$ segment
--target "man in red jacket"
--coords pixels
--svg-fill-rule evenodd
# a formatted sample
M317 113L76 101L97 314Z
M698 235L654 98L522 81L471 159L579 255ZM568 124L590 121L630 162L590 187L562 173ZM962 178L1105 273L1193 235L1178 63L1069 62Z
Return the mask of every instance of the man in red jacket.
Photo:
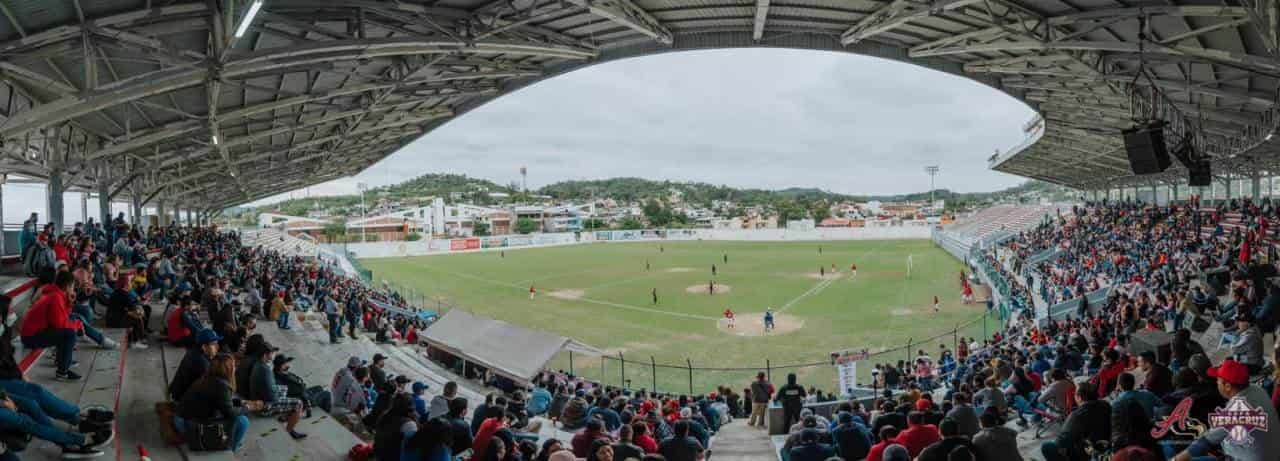
M509 426L511 420L513 419L511 413L504 413L500 416L489 417L483 421L475 435L472 446L473 454L473 458L480 459L485 459L484 455L487 451L495 434L500 430Z
M56 348L57 369L55 379L66 381L76 381L81 376L70 370L72 355L77 338L77 333L83 326L79 320L70 320L71 306L75 280L71 272L58 272L54 284L43 286L37 295L37 299L24 316L19 331L24 348L30 349L52 347Z
M900 433L893 442L905 446L913 459L921 453L926 447L941 440L941 435L937 427L932 424L924 424L925 412L914 411L908 414L908 428Z

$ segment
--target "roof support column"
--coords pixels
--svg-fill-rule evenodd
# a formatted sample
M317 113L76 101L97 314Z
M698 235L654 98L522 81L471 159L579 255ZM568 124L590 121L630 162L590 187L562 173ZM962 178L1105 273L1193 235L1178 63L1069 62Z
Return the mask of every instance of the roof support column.
M87 203L90 192L86 190L81 192L80 196L81 214L81 223L87 223L89 218L88 209Z
M158 198L156 199L157 219L157 225L162 227L166 225L166 220L167 216L165 204L164 200Z
M181 226L181 209L177 201L175 201L174 206L172 212L171 222L176 226Z
M7 181L7 175L0 173L0 223L3 223L4 216L3 215L3 186ZM6 253L5 248L5 243L4 232L0 230L0 254ZM17 251L20 256L23 252L23 248L18 248Z
M130 199L132 214L131 220L136 230L142 226L142 197L135 191L130 195Z
M1261 199L1261 174L1256 173L1251 176L1251 194L1252 198L1255 202Z
M1179 187L1179 183L1173 181L1170 185L1170 192L1169 201L1171 204L1178 200Z
M47 207L46 211L49 217L49 222L53 223L55 235L59 235L63 233L64 219L63 193L64 189L62 180L64 172L59 169L54 169L49 172L47 186L46 190L47 194Z
M109 226L112 220L111 212L110 185L103 177L98 184L99 216L101 229L109 236L113 230Z

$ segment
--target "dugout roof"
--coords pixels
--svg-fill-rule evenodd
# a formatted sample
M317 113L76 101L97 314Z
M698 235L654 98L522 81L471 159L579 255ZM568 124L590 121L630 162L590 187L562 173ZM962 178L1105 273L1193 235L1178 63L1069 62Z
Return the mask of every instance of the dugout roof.
M519 383L528 383L562 350L595 356L602 354L597 349L572 339L549 333L513 325L502 321L480 316L456 308L450 310L423 332L423 337L430 347L438 348L490 369Z
M678 50L759 46L841 51L904 61L970 78L1019 98L1043 114L1044 131L1036 141L989 158L993 169L1074 186L1131 181L1118 134L1136 110L1171 120L1170 138L1191 135L1220 171L1242 173L1270 168L1277 156L1274 144L1264 141L1277 125L1277 2L1266 0L1174 0L1141 2L1093 0L267 0L241 38L234 31L253 0L0 0L0 172L57 180L68 187L98 190L147 202L157 198L201 210L214 210L356 173L468 110L533 82L599 62ZM991 153L957 153L981 161Z

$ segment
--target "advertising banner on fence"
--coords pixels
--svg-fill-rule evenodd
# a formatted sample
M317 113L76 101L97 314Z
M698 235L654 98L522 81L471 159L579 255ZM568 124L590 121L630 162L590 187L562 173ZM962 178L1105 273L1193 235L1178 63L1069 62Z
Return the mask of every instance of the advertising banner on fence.
M507 240L505 237L497 236L490 237L483 237L481 240L481 244L482 248L498 248L507 246Z
M645 240L658 239L662 239L665 235L665 230L644 230L640 231L640 238Z
M528 246L532 244L532 239L527 236L511 236L507 238L507 244L509 247L524 246Z
M595 234L595 240L600 241L611 241L613 232L611 231L596 231Z
M451 244L450 240L437 239L439 240L431 240L429 244L429 250L433 252L446 252L450 250Z
M862 349L854 350L850 350L838 351L831 354L837 369L837 387L842 395L844 394L851 393L851 390L859 387L857 383L857 361L868 359L870 355L867 349Z

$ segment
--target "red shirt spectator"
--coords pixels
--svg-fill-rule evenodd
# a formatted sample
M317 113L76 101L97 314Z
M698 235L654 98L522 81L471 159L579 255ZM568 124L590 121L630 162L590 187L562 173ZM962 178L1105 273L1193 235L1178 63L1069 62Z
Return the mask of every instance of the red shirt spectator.
M941 440L941 435L937 427L931 424L923 424L924 418L924 413L918 412L912 412L908 418L908 428L900 433L892 442L905 446L913 459L921 453L925 448Z
M484 455L489 446L494 434L501 429L507 426L507 421L505 416L503 417L497 417L489 418L483 421L478 430L473 441L473 457L477 457L477 459L485 459Z
M82 330L82 323L78 320L72 322L69 318L71 310L69 295L55 284L45 284L37 295L37 300L23 316L20 328L20 336L27 337L33 336L46 329L63 329Z

